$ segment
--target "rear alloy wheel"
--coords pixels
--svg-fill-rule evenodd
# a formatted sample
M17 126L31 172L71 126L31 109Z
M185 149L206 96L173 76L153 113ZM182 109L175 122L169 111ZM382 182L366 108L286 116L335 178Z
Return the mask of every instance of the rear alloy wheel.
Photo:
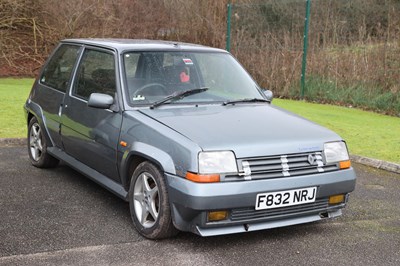
M34 116L29 122L28 131L28 151L31 163L35 166L41 168L49 168L57 166L59 161L47 153L47 144L42 132L42 129L39 123Z
M171 237L178 233L177 229L173 226L166 184L163 176L160 170L153 164L149 162L142 162L136 169L133 174L130 187L129 196L129 200L131 216L137 230L145 237L151 239L159 239Z

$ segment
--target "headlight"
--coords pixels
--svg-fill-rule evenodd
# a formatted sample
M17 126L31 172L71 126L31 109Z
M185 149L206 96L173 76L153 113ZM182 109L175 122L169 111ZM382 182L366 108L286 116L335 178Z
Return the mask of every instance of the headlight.
M349 157L346 145L343 141L338 141L340 142L333 142L325 143L324 146L324 153L326 161L326 163L332 163L345 161L349 161Z
M228 173L237 172L237 168L235 154L231 151L215 151L211 152L200 152L198 157L199 163L199 174L213 174Z

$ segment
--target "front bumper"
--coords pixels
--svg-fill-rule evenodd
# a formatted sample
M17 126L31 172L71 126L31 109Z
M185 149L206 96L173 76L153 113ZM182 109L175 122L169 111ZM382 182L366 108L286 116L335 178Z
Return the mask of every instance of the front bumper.
M177 176L166 174L169 187L169 198L171 206L174 224L179 230L190 231L203 236L209 236L259 230L317 221L323 219L336 217L341 215L341 209L345 207L345 203L330 206L327 202L329 195L347 194L354 190L356 179L354 171L349 169L306 176L299 176L271 179L201 184L192 182ZM277 208L270 211L255 211L256 194L262 193L310 187L317 186L317 194L315 203L299 205L293 208ZM207 222L207 213L211 210L229 210L228 220L213 222ZM245 214L237 216L238 211Z

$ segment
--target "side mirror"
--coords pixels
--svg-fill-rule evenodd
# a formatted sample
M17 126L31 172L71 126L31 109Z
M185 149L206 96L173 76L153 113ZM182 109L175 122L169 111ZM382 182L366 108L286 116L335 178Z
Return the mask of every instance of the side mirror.
M271 91L267 89L268 90L264 90L263 92L266 98L269 102L272 102L273 99L273 95L272 91Z
M92 93L89 98L88 102L88 106L90 107L102 109L109 109L114 102L114 98L111 96L106 94L98 93Z

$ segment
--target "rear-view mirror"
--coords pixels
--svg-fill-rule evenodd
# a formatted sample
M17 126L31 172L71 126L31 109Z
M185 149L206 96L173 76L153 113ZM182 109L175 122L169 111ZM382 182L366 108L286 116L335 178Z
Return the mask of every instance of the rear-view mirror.
M272 102L273 98L273 92L270 90L267 89L263 91L264 94L266 98L269 102Z

